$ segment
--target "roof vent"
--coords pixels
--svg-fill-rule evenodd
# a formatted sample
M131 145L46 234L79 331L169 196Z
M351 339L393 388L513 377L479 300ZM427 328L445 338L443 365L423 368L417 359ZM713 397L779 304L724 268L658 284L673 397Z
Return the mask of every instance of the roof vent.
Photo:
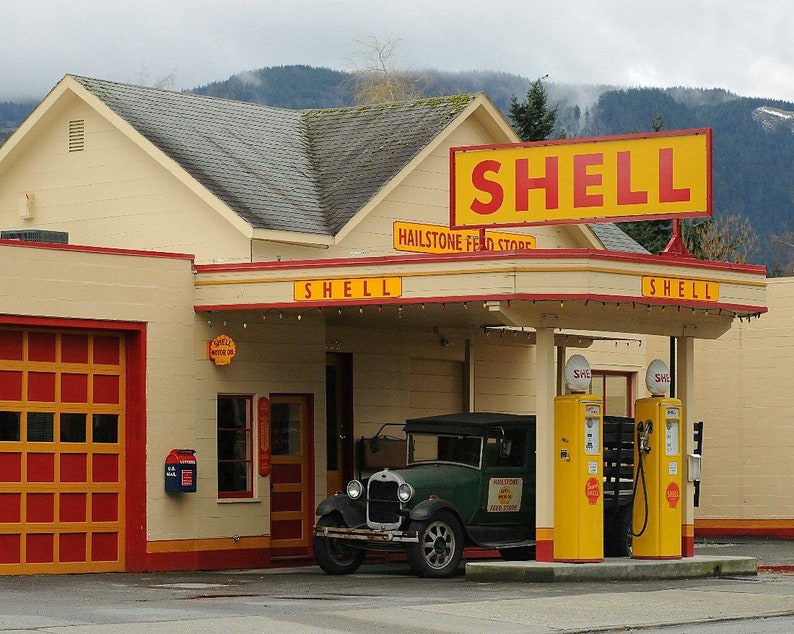
M11 240L16 240L28 242L50 243L61 244L68 244L68 232L33 229L26 229L22 230L8 230L0 231L0 239Z
M74 152L83 151L85 146L85 120L73 120L69 121L69 152Z

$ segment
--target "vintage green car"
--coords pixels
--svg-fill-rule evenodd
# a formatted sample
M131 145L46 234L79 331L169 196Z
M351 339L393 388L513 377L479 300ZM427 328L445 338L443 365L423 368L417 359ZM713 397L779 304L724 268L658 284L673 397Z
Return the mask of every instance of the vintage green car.
M379 470L366 480L352 480L347 486L347 493L338 493L322 501L316 511L319 518L314 528L313 548L316 561L326 573L338 575L354 573L362 563L368 550L404 550L413 572L424 577L448 577L456 573L465 546L476 546L498 551L505 560L525 560L534 558L535 534L535 416L492 413L462 413L406 420L407 462L404 468Z

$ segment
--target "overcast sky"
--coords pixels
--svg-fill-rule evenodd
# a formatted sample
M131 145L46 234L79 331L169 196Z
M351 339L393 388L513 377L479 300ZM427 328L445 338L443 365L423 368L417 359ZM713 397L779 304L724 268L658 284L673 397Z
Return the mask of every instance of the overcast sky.
M402 69L487 70L513 73L533 79L548 74L548 82L632 86L723 88L743 96L756 96L794 102L794 0L438 0L0 0L0 100L40 99L67 73L137 84L152 84L174 73L173 89L189 89L242 72L270 66L300 64L350 71L362 66L361 40L398 41L395 64Z

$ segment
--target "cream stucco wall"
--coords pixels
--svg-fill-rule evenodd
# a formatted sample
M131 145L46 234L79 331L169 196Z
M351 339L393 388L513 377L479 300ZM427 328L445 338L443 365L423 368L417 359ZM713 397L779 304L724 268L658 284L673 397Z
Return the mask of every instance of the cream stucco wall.
M223 316L196 315L194 326L195 338L191 352L191 367L195 380L191 405L180 417L190 429L189 440L199 463L197 493L189 496L175 496L164 493L162 485L150 487L150 539L208 538L238 535L263 535L269 533L269 479L256 476L252 499L219 499L217 482L217 398L219 394L253 396L254 432L258 431L255 411L257 399L279 393L308 394L313 397L315 428L315 488L325 490L325 472L318 469L324 463L325 377L324 326L319 320L313 322L310 316L300 323L292 320L272 320L265 324L253 314L249 324L239 319L228 319L225 326ZM221 333L231 336L236 343L237 353L229 366L216 366L207 356L207 343ZM151 426L151 444L166 447L172 443L170 425Z
M50 109L4 163L0 176L4 185L0 189L0 230L36 229L68 232L70 244L89 245L195 254L197 262L250 260L250 240L207 203L103 116L83 101L67 96L58 106ZM71 120L85 120L85 150L68 152L68 127ZM29 195L32 218L19 218L19 197Z
M195 359L192 262L187 258L148 257L115 253L0 245L0 315L53 318L61 326L68 326L67 320L90 320L100 325L105 321L145 324L146 375L147 472L139 476L146 479L149 498L162 498L164 486L163 464L169 449L192 446L198 430L193 414L195 388L194 363ZM196 511L196 500L188 498L173 507L167 517L160 513L149 514L149 535L162 533L161 524L184 528Z
M695 356L698 418L704 421L704 441L700 508L696 510L696 519L787 520L794 521L794 469L791 464L794 453L794 397L788 383L794 374L794 335L791 326L794 321L794 278L768 279L767 293L768 313L750 321L734 322L734 327L718 341L696 341Z

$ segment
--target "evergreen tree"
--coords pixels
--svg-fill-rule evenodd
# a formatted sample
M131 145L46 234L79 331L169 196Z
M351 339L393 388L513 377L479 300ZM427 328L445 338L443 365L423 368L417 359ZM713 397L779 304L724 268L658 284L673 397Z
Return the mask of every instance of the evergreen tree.
M650 220L646 221L634 221L618 223L617 226L652 254L657 254L664 250L670 240L672 223L670 220Z
M519 102L516 97L512 95L509 114L513 127L524 142L545 140L551 133L555 125L557 117L557 108L549 109L547 105L547 94L541 78L537 78L531 85L527 93L525 101Z

